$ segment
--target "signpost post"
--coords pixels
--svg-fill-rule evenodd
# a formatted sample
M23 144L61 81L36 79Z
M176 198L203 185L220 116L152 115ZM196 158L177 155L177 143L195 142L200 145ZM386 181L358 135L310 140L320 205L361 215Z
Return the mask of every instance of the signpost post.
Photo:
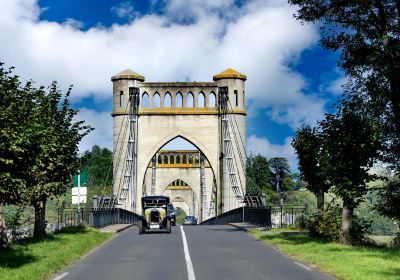
M87 171L84 171L78 170L77 175L73 177L73 181L74 185L78 186L72 188L72 204L77 204L77 219L78 225L80 224L81 220L81 214L80 203L86 203L87 188L85 187L81 187L82 185L85 186L87 183Z

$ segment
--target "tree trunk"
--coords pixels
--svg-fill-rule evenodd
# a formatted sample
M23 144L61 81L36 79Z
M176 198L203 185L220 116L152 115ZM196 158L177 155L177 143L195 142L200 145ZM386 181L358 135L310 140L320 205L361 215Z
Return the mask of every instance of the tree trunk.
M321 218L323 216L324 210L324 191L321 187L321 190L320 188L317 194L317 208L318 214Z
M4 211L3 204L0 204L0 250L2 250L7 249L9 245L6 230L6 228L4 216Z
M353 210L344 203L342 213L342 222L341 233L339 239L340 244L352 245L351 232L353 217Z
M46 201L45 199L42 201L35 201L33 204L35 210L35 214L34 233L34 237L36 238L40 238L45 236L46 234L45 230L46 226L45 217L45 207Z

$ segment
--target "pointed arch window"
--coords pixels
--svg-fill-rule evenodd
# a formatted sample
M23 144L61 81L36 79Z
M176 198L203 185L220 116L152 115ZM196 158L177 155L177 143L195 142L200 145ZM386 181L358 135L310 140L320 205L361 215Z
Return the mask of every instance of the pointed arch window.
M190 91L187 95L187 107L189 107L193 108L194 106L194 97L192 93Z
M163 164L168 164L168 156L166 155L164 155L163 160Z
M148 108L149 106L149 97L147 93L145 92L142 96L142 108Z
M176 158L176 163L179 164L181 163L181 160L180 155L177 155Z
M185 155L183 155L182 163L185 164L187 164L187 156Z
M205 107L205 97L204 93L200 93L198 97L198 107L200 108Z
M176 95L176 108L180 108L183 107L183 98L181 93L179 91Z
M175 162L175 160L174 155L170 155L170 159L169 163L172 164L176 163Z
M172 107L172 101L170 93L166 93L164 97L164 107L168 108Z
M157 93L155 93L153 97L153 100L154 108L160 108L160 95Z
M193 164L193 155L189 155L189 159L188 162L189 164Z
M158 164L162 164L162 156L160 155L158 155Z
M211 92L209 96L209 107L215 107L216 105L216 96L214 92Z

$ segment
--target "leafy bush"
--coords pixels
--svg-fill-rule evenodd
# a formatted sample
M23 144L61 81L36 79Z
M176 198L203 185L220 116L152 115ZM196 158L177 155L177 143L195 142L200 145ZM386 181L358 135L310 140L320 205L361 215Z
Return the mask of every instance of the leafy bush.
M18 240L21 234L19 230L20 228L23 224L23 220L22 218L24 209L22 207L14 206L8 206L5 210L5 216L4 216L7 229L9 229L11 233L11 240L13 241Z
M302 226L309 231L309 234L311 237L320 238L331 241L336 242L339 240L339 236L341 231L341 222L342 208L339 204L335 203L329 203L325 211L321 217L316 211L309 213L307 218L299 222L299 226ZM364 219L354 216L353 221L351 233L353 244L359 244L365 242L366 238L365 235L369 233L370 223Z

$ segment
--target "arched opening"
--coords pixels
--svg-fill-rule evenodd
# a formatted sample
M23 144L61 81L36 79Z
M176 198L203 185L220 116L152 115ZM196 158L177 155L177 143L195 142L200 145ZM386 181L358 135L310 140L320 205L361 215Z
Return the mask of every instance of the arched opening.
M190 108L194 107L194 97L192 93L190 91L187 95L187 107L191 107Z
M215 107L216 105L216 96L214 92L211 92L209 96L209 107Z
M172 164L176 164L175 163L174 155L170 155L170 162L168 163Z
M148 108L149 106L149 95L145 92L142 96L142 108Z
M168 108L172 106L172 101L170 93L166 93L164 97L164 107Z
M176 108L180 108L183 107L183 98L181 93L179 91L176 95Z
M158 157L158 164L162 164L162 157L160 154Z
M179 164L181 163L181 160L180 155L177 155L176 158L176 163Z
M201 92L198 97L198 107L201 108L205 107L205 97L204 93Z
M160 108L160 95L157 93L155 93L153 97L153 102L154 108Z
M163 164L168 164L168 156L166 155L164 155L163 160Z

